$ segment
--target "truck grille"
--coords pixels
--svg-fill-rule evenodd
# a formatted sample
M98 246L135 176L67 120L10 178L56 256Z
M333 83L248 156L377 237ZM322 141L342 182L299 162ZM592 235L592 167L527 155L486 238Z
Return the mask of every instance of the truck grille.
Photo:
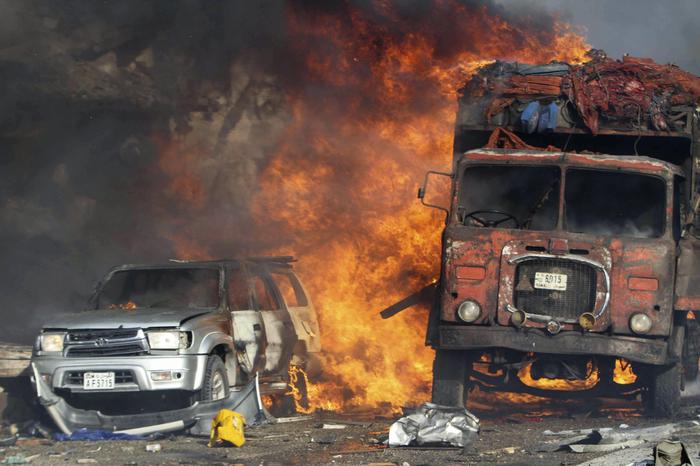
M84 374L87 371L70 371L65 373L64 380L64 384L69 385L76 385L83 386ZM109 372L115 372L115 384L130 384L135 383L134 374L129 370L117 370L113 371L106 371Z
M68 332L65 353L66 357L92 357L127 356L148 354L149 350L143 331L139 329L102 329L94 330L72 330Z
M583 312L593 312L595 303L597 274L595 269L591 266L583 263L562 259L538 258L523 261L516 268L514 287L514 299L515 307L529 314L547 315L558 318L571 319L577 319ZM536 272L563 274L567 275L567 283L566 290L551 290L534 288Z

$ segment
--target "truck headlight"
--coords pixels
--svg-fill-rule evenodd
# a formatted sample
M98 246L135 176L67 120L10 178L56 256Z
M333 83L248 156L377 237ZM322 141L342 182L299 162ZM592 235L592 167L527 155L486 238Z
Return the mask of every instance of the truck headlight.
M40 350L44 352L62 352L64 347L64 340L67 333L45 333L40 335Z
M636 313L631 316L629 324L631 329L634 333L640 334L644 334L650 331L652 326L652 322L649 316L645 314L641 313Z
M147 334L149 345L152 349L183 349L189 347L189 338L187 332L173 331L149 331Z
M459 305L457 312L458 317L463 321L468 323L473 322L479 318L481 311L479 304L477 302L470 300L466 300Z

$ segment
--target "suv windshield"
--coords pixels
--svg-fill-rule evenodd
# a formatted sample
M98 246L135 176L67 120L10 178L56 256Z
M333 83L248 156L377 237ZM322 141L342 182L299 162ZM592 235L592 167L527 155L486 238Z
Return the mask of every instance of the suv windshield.
M547 166L541 167L505 165L485 165L467 167L461 179L459 195L459 219L461 223L468 226L530 229L535 230L550 230L556 228L558 216L559 192L561 173L560 168Z
M565 208L566 230L574 232L652 238L661 236L664 231L666 196L666 186L663 180L652 176L628 173L577 169L568 169L566 176L565 199Z
M216 308L219 300L219 269L191 268L177 268L175 269L139 269L120 271L113 274L104 284L100 290L97 301L97 309L121 309L132 310L146 308Z

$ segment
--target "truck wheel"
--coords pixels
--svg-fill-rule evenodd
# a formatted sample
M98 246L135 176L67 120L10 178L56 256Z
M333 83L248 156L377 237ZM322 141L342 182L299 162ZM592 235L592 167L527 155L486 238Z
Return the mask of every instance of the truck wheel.
M669 365L650 367L648 372L649 380L645 396L646 406L651 415L655 417L661 417L674 418L678 415L680 407L682 369L680 362Z
M437 348L434 361L433 369L432 402L441 405L465 407L467 395L468 379L472 366L472 362L469 351L441 350Z
M683 357L682 355L683 364L684 378L686 382L696 380L698 375L698 357L700 354L700 323L695 319L688 319L686 322L686 331L683 349Z
M226 398L229 394L229 383L226 369L223 361L219 355L210 355L207 360L204 382L201 389L200 400L205 401L213 401Z

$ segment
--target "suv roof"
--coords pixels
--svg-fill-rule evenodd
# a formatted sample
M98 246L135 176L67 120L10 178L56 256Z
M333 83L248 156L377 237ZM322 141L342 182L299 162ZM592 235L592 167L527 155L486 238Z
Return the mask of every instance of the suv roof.
M172 259L166 263L138 264L123 264L112 268L110 272L121 270L153 268L194 268L231 265L243 263L268 264L278 267L282 267L291 268L291 263L297 261L291 256L256 256L252 257L231 259L221 259L204 261Z

